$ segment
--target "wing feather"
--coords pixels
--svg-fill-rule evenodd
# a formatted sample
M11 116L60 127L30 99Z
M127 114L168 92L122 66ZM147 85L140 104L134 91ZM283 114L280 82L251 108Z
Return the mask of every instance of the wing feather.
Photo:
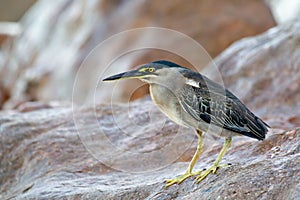
M201 75L197 73L191 77L190 71L187 78L193 78L193 85L187 84L183 87L178 96L179 100L185 111L189 113L193 118L200 121L201 120L234 132L254 138L260 140L264 140L268 125L256 116L235 96L229 91L218 84ZM195 85L195 79L199 86ZM183 75L187 75L183 73Z

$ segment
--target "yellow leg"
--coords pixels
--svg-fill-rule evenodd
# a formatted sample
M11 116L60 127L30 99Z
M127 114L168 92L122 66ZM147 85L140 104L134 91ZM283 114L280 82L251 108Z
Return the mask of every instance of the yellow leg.
M197 183L198 183L202 181L205 178L211 173L216 173L217 169L221 167L225 167L228 165L221 165L219 164L222 159L230 146L231 146L232 139L231 138L227 138L226 137L225 142L222 148L222 149L214 163L213 166L206 170L202 172L197 172L200 174L196 177Z
M202 132L197 130L198 138L198 144L197 149L185 173L182 175L173 179L166 180L167 184L166 183L165 187L168 187L176 183L179 184L183 181L191 176L195 175L195 173L192 173L193 168L198 159L200 155L203 150L203 143Z

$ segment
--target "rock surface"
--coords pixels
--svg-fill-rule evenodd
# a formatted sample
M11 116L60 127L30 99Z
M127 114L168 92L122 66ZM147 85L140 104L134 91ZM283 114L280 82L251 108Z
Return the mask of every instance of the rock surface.
M4 49L4 56L9 59L0 66L0 77L1 83L9 93L10 100L5 104L5 108L12 108L23 102L33 100L70 100L76 73L80 65L96 46L114 34L133 28L148 27L161 27L173 29L186 34L194 39L202 45L213 58L233 42L243 37L258 34L275 25L273 18L268 8L261 0L243 1L226 0L222 1L214 0L209 1L203 0L188 2L181 0L171 0L163 1L155 0L150 2L137 0L129 1L92 0L88 1L78 1L62 0L60 1L38 1L21 21L23 33ZM120 58L122 54L114 55L121 49L125 49L129 44L134 45L147 38L147 34L131 39L125 38L101 52L93 59L88 62L93 69L88 72L83 80L87 77L98 79L100 74L94 73L99 69L103 72L107 66L104 60L110 56L114 56L109 62L116 60L120 61L117 65L112 67L112 72L118 72L154 59L168 58L182 63L183 59L169 52L144 50L137 54L127 53L124 60ZM117 88L115 93L130 93L129 89L136 85L142 86L139 82L126 82L125 86ZM86 82L86 87L81 89L82 100L90 93L94 92L95 85L90 85ZM136 92L134 99L148 93L145 87ZM112 87L107 85L106 90L111 91ZM120 95L119 100L126 99ZM188 54L193 55L192 49ZM200 57L196 53L193 57ZM170 42L176 44L176 40ZM104 88L102 93L105 94Z
M274 128L264 141L260 142L244 137L234 138L233 144L223 160L224 163L232 163L231 167L219 169L218 174L209 176L202 182L197 185L192 177L180 184L164 189L164 180L182 174L185 170L196 148L196 137L190 129L182 129L164 117L148 98L121 105L100 104L94 106L77 106L72 110L71 105L58 103L44 104L40 102L22 104L15 110L2 111L0 115L0 158L1 166L0 171L1 199L67 198L74 199L222 199L300 199L300 162L299 93L299 72L298 68L299 58L299 48L296 43L299 39L299 24L276 27L260 36L243 40L234 44L215 60L221 71L225 85L235 93L256 113ZM211 165L221 148L222 140L213 140L207 136L205 150L195 168L199 170ZM214 74L209 69L205 73L214 78Z
M73 111L71 104L31 102L22 104L15 110L8 110L0 112L0 199L59 199L63 198L74 199L283 199L300 199L300 175L299 78L300 74L299 65L299 23L277 27L259 36L242 40L234 44L215 60L220 69L224 83L256 113L274 128L267 136L265 140L260 142L246 137L235 137L232 146L223 159L223 163L231 163L231 167L219 169L217 175L210 175L199 185L191 177L180 185L173 185L165 190L163 181L183 173L196 148L196 137L190 129L182 129L163 116L148 98L127 104L112 105L108 104L96 104L96 106L75 106ZM221 148L222 140L213 140L207 136L205 150L194 168L199 170L209 167L213 162ZM204 73L217 80L217 75L208 68Z
M218 79L219 76L209 67L203 73L207 75L211 78L223 83L227 87L243 101L248 107L267 118L272 118L275 112L277 113L277 118L273 118L270 124L275 128L291 128L296 126L300 126L300 52L300 22L296 23L292 23L276 27L271 29L265 33L256 37L248 38L242 40L235 43L214 60L218 68L223 80Z
M300 129L294 129L287 132L276 130L261 142L243 137L234 139L233 145L222 162L233 164L228 168L221 168L216 175L210 175L202 183L196 184L192 177L180 185L175 185L168 188L163 188L165 179L174 177L184 172L196 146L195 136L191 130L183 130L182 135L178 133L179 127L168 120L157 110L150 100L146 100L132 102L129 114L127 105L116 105L113 113L110 105L99 105L95 108L89 107L80 110L80 115L76 116L75 125L73 119L73 113L70 106L48 106L42 109L39 104L37 110L32 109L32 105L26 110L24 105L22 111L7 111L0 114L1 131L0 154L1 166L0 173L1 199L58 199L62 198L77 199L200 199L296 199L300 197L299 185L300 181ZM217 142L207 139L206 144L206 149L195 168L202 169L211 165L221 147L221 141ZM117 114L120 119L128 118L128 114L135 117L128 120L124 120L122 124L113 124ZM140 129L132 130L132 122L140 125ZM115 149L107 149L107 143L104 137L109 138L110 145ZM161 121L165 121L164 126L157 128ZM148 113L152 113L150 122ZM132 131L129 136L127 131Z

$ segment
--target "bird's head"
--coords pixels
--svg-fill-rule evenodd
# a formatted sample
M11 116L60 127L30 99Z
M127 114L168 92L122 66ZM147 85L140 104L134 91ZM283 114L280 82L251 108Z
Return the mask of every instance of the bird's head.
M145 64L134 70L114 75L103 79L103 81L111 81L125 79L134 79L132 78L140 79L148 83L151 83L160 78L164 78L169 73L167 72L179 70L183 68L175 63L169 61L161 60L160 61L156 61L149 63Z

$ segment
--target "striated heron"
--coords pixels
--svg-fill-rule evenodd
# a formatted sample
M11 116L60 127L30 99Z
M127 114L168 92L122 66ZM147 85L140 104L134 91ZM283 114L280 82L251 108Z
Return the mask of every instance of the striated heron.
M219 167L225 167L220 162L231 144L233 136L242 135L261 140L265 138L269 126L259 118L252 113L239 99L228 90L217 83L198 73L169 61L161 60L142 65L138 69L111 76L102 81L111 81L121 79L125 79L136 78L141 80L150 84L150 94L152 99L161 111L173 121L180 125L194 128L198 136L198 144L197 149L185 173L178 177L166 181L166 187L176 183L179 184L190 176L196 175L197 184L211 173L215 173ZM225 138L225 142L213 166L203 171L196 172L192 172L194 166L200 155L203 150L203 143L202 132L207 132Z

